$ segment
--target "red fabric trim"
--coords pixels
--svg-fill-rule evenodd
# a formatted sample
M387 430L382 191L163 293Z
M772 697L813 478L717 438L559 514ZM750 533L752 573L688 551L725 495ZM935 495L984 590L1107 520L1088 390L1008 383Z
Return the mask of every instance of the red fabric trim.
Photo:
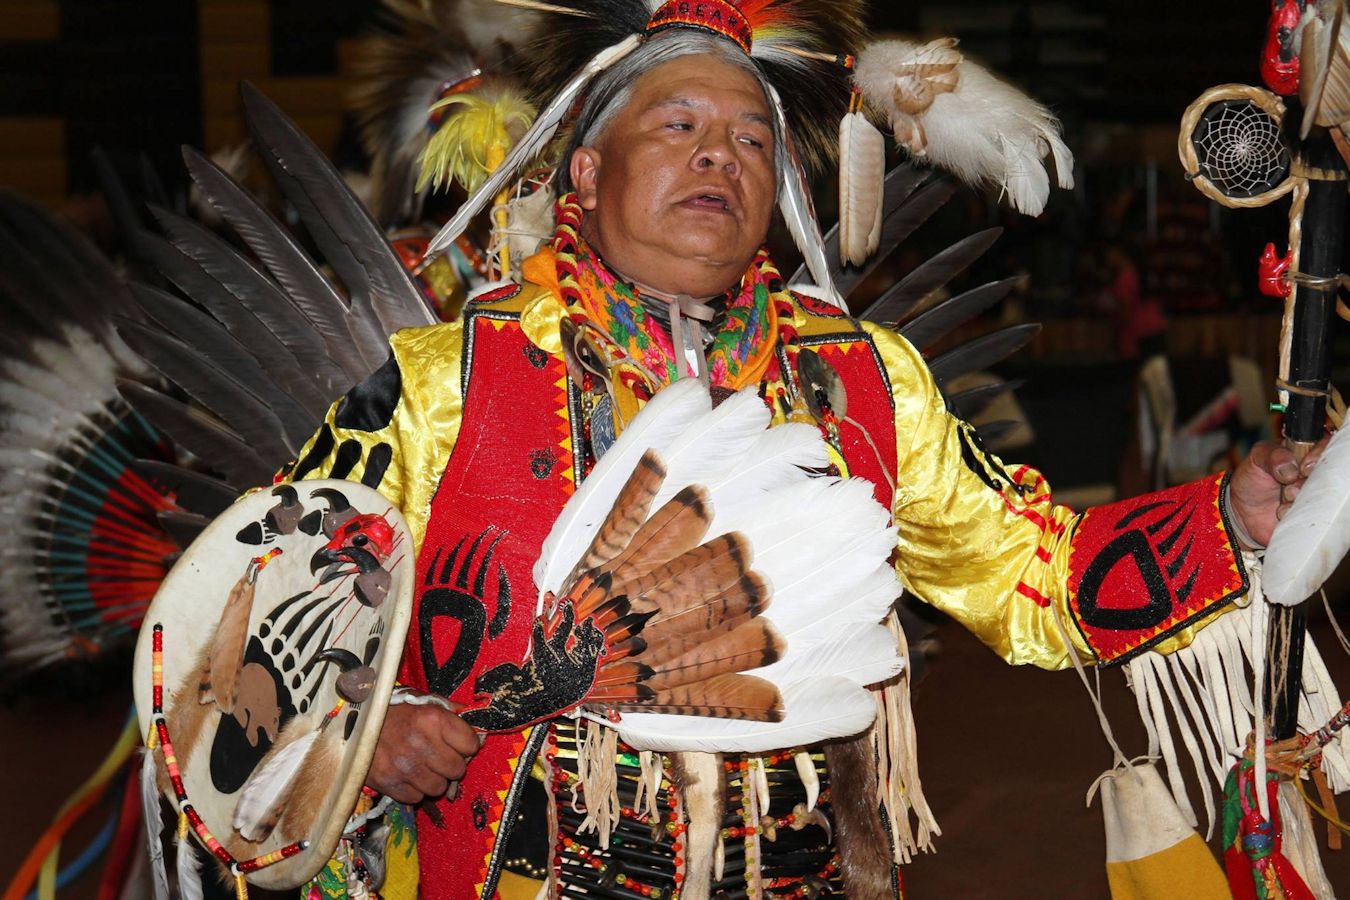
M1082 517L1072 541L1068 584L1070 607L1080 632L1103 664L1123 662L1225 603L1248 588L1246 574L1219 505L1224 475L1091 509Z
M878 502L889 511L893 502L889 485L896 478L897 455L895 413L890 401L889 387L870 342L864 334L849 332L836 343L811 344L811 348L833 367L843 380L849 400L848 416L851 421L841 422L839 426L841 448L851 476L867 478L873 485ZM867 440L868 435L876 445L875 451ZM789 348L795 364L795 348Z
M1016 593L1020 594L1033 600L1039 606L1046 609L1050 604L1050 600L1034 588L1020 581L1015 589Z
M472 367L459 437L433 501L417 568L418 588L401 675L403 683L444 694L464 705L473 699L474 680L493 665L525 659L536 602L532 570L543 540L573 488L564 363L549 355L541 369L526 362L525 350L531 347L518 322L471 315L466 327L472 331L472 344L466 343L466 364ZM419 855L423 885L434 885L438 897L479 897L504 807L503 799L525 740L523 733L490 735L469 768L455 801L435 804L445 826L440 828L421 810L418 814Z

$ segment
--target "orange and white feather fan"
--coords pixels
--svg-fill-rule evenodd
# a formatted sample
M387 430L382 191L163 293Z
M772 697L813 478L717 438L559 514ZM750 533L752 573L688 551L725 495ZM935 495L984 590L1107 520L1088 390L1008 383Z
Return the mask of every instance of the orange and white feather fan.
M817 429L796 423L770 428L770 411L754 392L737 393L713 409L707 389L692 378L662 390L623 432L568 503L545 541L534 571L541 606L529 662L486 672L477 688L491 703L463 715L479 727L506 728L559 709L559 683L545 672L580 674L565 703L593 720L611 724L632 747L666 751L761 752L857 734L872 724L877 704L866 686L893 678L904 666L893 637L881 622L902 590L889 559L897 537L868 482L811 474L829 463ZM554 695L548 703L529 708L535 685ZM594 659L593 678L580 664Z

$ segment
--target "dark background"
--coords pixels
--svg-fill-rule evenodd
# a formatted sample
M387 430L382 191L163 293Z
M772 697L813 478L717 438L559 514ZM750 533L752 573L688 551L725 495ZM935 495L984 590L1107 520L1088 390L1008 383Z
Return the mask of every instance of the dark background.
M1006 369L1030 379L1021 397L1039 437L1016 457L1040 465L1060 487L1113 483L1127 435L1132 362L1115 358L1111 327L1090 300L1080 265L1094 247L1108 241L1130 249L1169 308L1171 348L1198 358L1242 351L1269 365L1275 306L1254 291L1255 257L1267 239L1284 245L1286 206L1239 212L1215 208L1183 181L1175 150L1176 126L1187 104L1211 84L1258 81L1256 61L1269 5L1265 0L1215 4L1112 0L1108 3L945 1L879 4L873 22L880 29L959 34L965 51L1016 81L1056 111L1079 161L1077 189L1058 193L1038 221L1005 215L990 198L966 191L913 239L900 270L975 228L1000 221L1009 231L968 281L1026 271L1031 285L1016 316L1046 321L1044 336ZM213 150L242 138L234 84L253 79L326 148L346 150L342 110L352 51L371 25L375 3L368 0L0 0L0 181L68 211L84 210L97 185L89 153L101 145L123 171L134 172L144 159L176 193L184 190L177 147L185 143ZM944 833L936 856L923 856L906 871L912 897L1105 898L1100 812L1081 803L1088 784L1110 761L1089 706L1072 674L1008 669L956 628L939 629L943 650L914 698L925 784ZM0 880L6 880L64 797L93 769L124 721L128 698L117 688L66 698L18 698L0 711L8 809L0 850ZM1107 675L1108 709L1129 753L1143 751L1142 734L1120 674ZM1345 655L1321 626L1316 633L1326 656L1345 675ZM1336 859L1333 879L1350 890L1350 865ZM97 827L95 823L67 841L68 859ZM61 896L93 896L94 875ZM1168 215L1189 224L1169 232Z

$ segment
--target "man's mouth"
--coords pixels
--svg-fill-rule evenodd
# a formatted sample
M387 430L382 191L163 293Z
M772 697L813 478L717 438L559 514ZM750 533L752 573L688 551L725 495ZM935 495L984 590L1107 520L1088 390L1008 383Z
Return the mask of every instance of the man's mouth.
M715 192L698 193L684 201L681 205L697 209L723 213L731 212L731 206L725 195Z

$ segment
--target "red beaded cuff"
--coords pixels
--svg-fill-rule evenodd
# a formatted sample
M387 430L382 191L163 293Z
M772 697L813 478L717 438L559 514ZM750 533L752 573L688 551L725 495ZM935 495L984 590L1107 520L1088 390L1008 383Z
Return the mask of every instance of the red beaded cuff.
M1221 475L1089 510L1080 521L1070 546L1069 608L1078 630L1103 666L1123 663L1234 599L1248 590L1248 580L1237 543L1221 500L1228 475Z

